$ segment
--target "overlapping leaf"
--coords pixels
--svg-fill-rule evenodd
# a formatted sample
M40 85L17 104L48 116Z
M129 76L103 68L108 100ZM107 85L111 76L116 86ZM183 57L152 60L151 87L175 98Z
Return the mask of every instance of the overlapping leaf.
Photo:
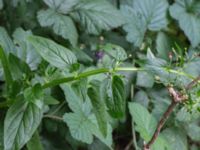
M78 35L76 28L71 18L67 16L60 14L55 11L51 9L46 9L48 10L43 10L39 11L37 17L39 22L42 27L51 27L55 33L63 37L64 38L69 40L71 44L75 47L77 43ZM63 4L59 4L62 6L63 6Z
M148 29L152 31L158 31L166 27L167 25L167 12L168 4L166 0L134 0L131 6L122 6L122 9L121 9L124 15L127 19L126 23L123 28L127 33L127 40L134 43L135 46L141 46L146 30Z
M108 30L121 26L124 22L124 20L120 12L113 6L108 2L105 0L82 0L75 6L75 10L72 14L71 12L71 16L83 26L87 33L98 34L103 30Z

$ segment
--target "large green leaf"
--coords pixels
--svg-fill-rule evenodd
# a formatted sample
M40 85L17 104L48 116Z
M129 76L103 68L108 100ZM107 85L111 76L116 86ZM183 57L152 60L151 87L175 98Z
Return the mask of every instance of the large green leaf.
M105 88L99 84L101 83L99 82L94 82L93 80L92 85L93 86L88 89L88 94L91 100L92 106L93 104L93 110L97 119L99 127L99 128L104 136L106 137L107 133L107 121L108 123L107 117L106 106L104 102L104 95L103 97L104 93L102 92L104 92L102 88Z
M20 100L22 101L16 101L9 109L6 115L6 117L4 123L4 150L10 150L17 149L21 149L30 139L39 125L42 117L42 110L32 103L28 103L27 101Z
M68 67L73 64L76 63L77 60L75 55L68 49L60 45L49 39L37 36L30 36L28 40L35 48L38 53L48 62L52 65L59 68L64 68Z
M109 30L113 28L115 28L122 25L124 22L124 20L120 12L113 6L108 2L105 0L81 0L75 7L75 12L74 12L71 14L73 18L77 21L81 23L81 25L85 28L86 32L94 34L98 34L103 30Z
M178 20L179 24L181 28L189 39L193 47L196 47L200 42L200 19L199 14L200 6L200 2L196 0L191 0L187 1L183 0L176 0L176 1L170 8L170 13L173 18L177 20Z
M122 11L127 20L125 26L124 24L124 29L127 33L127 40L134 43L136 47L137 46L141 46L146 30L148 29L152 31L158 31L164 28L166 28L167 24L167 14L168 2L165 0L134 0L131 5L126 5L121 7L122 9Z
M126 105L125 96L125 89L124 84L122 80L119 76L113 76L113 78L110 86L109 83L110 85L109 81L105 80L105 86L103 93L107 93L106 98L106 102L108 109L109 114L113 117L116 118L120 118L124 117L125 113L125 103ZM107 81L108 84L106 84Z
M75 6L79 1L80 0L43 0L48 6L58 12L65 14L69 13L72 9L74 5Z
M71 18L67 16L60 14L55 11L51 9L46 9L48 10L43 10L39 11L37 17L39 22L42 27L51 27L55 33L63 37L64 38L69 40L71 44L75 47L77 43L78 35L76 28ZM63 5L62 3L61 6Z
M23 61L27 63L31 69L32 70L36 70L38 66L41 61L41 57L40 56L35 50L33 46L27 41L27 37L28 37L33 34L32 33L30 30L26 31L21 28L17 28L14 32L13 34L14 42L17 46L16 45L16 50L14 54L15 55Z

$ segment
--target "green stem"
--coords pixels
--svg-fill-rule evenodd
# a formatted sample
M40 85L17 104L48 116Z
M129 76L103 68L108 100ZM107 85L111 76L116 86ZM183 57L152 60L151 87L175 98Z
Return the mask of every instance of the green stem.
M139 71L144 69L139 68L131 67L133 68L128 67L130 68L116 68L113 70L108 69L106 68L102 68L98 69L85 72L81 73L76 76L71 76L64 78L54 80L44 84L42 87L44 89L58 85L63 83L70 82L75 80L79 80L79 79L94 75L100 74L103 73L107 73L115 71Z
M0 45L0 57L4 72L5 80L8 88L9 84L10 86L12 82L13 81L9 67L8 61L6 56L4 52L2 47Z

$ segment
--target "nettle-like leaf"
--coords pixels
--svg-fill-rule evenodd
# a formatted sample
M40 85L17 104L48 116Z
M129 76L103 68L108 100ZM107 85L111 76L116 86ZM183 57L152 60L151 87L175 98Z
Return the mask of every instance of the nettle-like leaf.
M113 76L112 81L106 79L105 81L104 79L104 89L103 93L107 94L105 96L105 97L108 110L109 114L113 117L116 118L120 118L124 117L125 113L125 106L126 102L125 97L125 89L124 84L122 80L119 76Z
M28 39L30 43L34 46L36 50L43 58L44 59L52 65L59 68L64 68L68 67L73 64L76 63L77 60L75 55L68 49L60 45L49 39L37 36L30 36Z
M101 83L99 82L94 82L94 81L91 83L92 85L93 86L88 89L88 94L90 98L93 108L93 110L97 119L98 124L101 131L104 136L106 137L107 133L107 121L108 123L107 117L106 106L104 102L104 95L103 97L104 93L103 94L104 90L101 88L105 88L99 84Z
M103 30L109 30L120 26L124 23L124 19L119 11L113 6L108 2L105 0L82 0L75 6L73 14L72 12L71 15L76 21L77 21L85 28L86 32L93 34L98 34Z
M129 111L132 117L132 118L136 125L135 130L140 133L140 135L147 143L150 140L156 128L157 122L155 118L148 112L146 108L138 103L134 103L132 102L128 104L129 110ZM162 136L162 133L157 139L153 145L152 148L154 150L166 150L166 148L168 149L167 143Z
M123 28L127 33L127 40L131 42L136 46L141 46L146 30L148 29L152 31L158 31L164 28L166 28L168 22L167 21L167 16L168 2L165 0L134 0L132 4L133 5L122 5L121 9L123 13L126 18L126 23Z
M68 39L73 46L75 47L77 43L78 35L76 28L71 18L67 16L60 14L54 10L52 9L46 9L48 10L43 10L39 11L37 17L39 22L42 27L51 27L55 33L61 36L65 39ZM63 6L63 4L59 4L62 6Z
M80 1L78 0L43 0L50 8L55 10L56 11L60 13L66 14L70 12L72 10L73 6L74 6Z
M42 117L42 110L39 108L34 104L27 101L19 100L21 101L16 101L8 110L4 123L4 150L10 150L17 149L21 149L30 139L39 125Z
M111 147L112 143L112 128L108 123L107 126L108 127L106 132L107 134L108 135L104 136L99 128L99 125L97 120L93 113L92 115L91 113L91 109L92 109L89 99L87 99L84 101L78 96L74 89L76 87L77 89L77 85L72 87L70 85L66 84L62 84L61 87L64 92L65 96L69 106L73 112L74 113L65 113L65 115L63 117L64 120L69 127L72 137L76 139L85 143L91 144L93 140L93 136L95 136L97 137L104 143L109 147Z
M196 47L200 42L200 16L199 18L200 11L199 13L200 6L200 2L196 0L184 1L186 0L176 0L176 1L170 8L170 13L173 18L177 20L178 20L180 27L184 32L190 41L193 47Z

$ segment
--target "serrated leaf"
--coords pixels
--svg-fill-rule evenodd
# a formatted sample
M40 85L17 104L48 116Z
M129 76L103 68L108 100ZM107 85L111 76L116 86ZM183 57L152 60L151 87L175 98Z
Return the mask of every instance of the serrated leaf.
M37 17L39 22L42 27L51 27L55 33L56 34L61 36L65 39L68 39L73 46L75 47L77 43L78 38L78 34L75 26L71 18L67 16L60 14L51 9L46 9L48 10L42 10L38 12ZM63 5L62 3L61 6Z
M64 120L67 124L69 126L70 132L72 136L72 137L78 140L86 143L91 144L93 140L93 133L92 135L94 128L95 130L95 125L92 123L91 122L87 117L80 113L66 113L63 117Z
M168 22L167 21L167 14L168 2L165 0L134 0L131 5L127 5L120 7L123 9L121 9L123 13L126 18L126 23L123 28L128 33L127 36L127 40L134 43L135 46L141 46L146 30L148 29L152 31L158 31L164 28L166 28Z
M200 42L200 19L199 14L200 2L198 1L194 1L176 0L176 1L170 8L170 13L173 18L177 20L178 20L180 27L184 32L190 41L193 47L196 47Z
M74 5L75 6L79 1L80 0L43 0L48 6L58 12L65 14L69 13L72 9Z
M108 30L121 26L124 22L124 20L120 12L113 6L108 2L105 0L81 0L75 7L75 12L71 13L71 16L77 21L85 28L86 32L93 34L98 34L103 30Z
M97 119L98 124L99 128L104 136L106 137L107 133L107 117L106 106L104 102L104 95L103 97L104 93L102 92L104 92L102 88L103 88L105 87L101 87L100 82L95 82L93 81L91 85L93 86L88 89L88 94L90 98L93 108L93 110Z
M59 68L64 68L68 67L73 64L76 63L77 60L75 55L68 49L60 45L49 39L37 36L30 36L28 40L34 46L36 50L43 58L44 59L52 65Z
M39 125L42 117L42 110L38 108L35 104L31 103L26 102L28 101L19 100L21 101L16 101L8 110L4 123L4 150L21 149L30 139Z
M36 70L38 66L41 61L41 57L40 56L35 50L33 46L27 41L27 36L28 38L31 34L32 36L32 32L29 30L26 31L21 28L17 28L12 35L14 39L14 43L18 46L16 46L16 52L13 54L15 55L23 61L27 63L31 69L32 70Z
M125 89L124 84L122 80L119 76L113 76L113 78L110 86L105 84L104 92L105 94L107 93L109 95L106 95L106 102L108 109L109 114L113 117L116 118L120 118L124 117L125 113L125 106L126 102L125 97ZM110 82L105 80L104 82Z

